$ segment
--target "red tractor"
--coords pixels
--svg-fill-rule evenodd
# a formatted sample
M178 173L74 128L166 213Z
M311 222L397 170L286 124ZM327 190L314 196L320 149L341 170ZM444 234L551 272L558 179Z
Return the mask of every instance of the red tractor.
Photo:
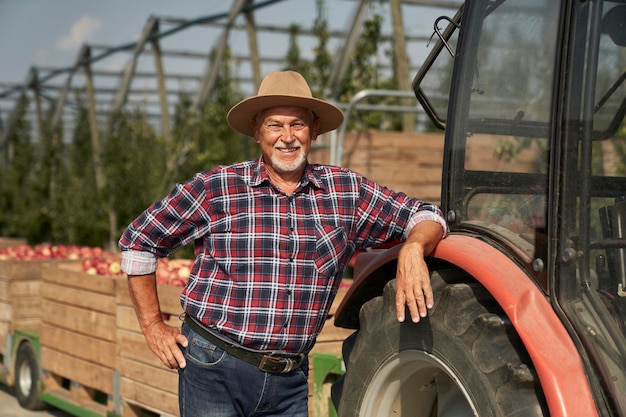
M354 283L334 319L338 326L357 330L344 342L343 353L347 373L332 386L333 399L341 417L562 416L575 417L626 416L626 122L626 0L467 0L454 17L439 18L434 27L439 41L412 83L418 100L436 125L445 129L441 204L452 232L427 259L436 303L420 323L396 321L394 271L399 247L372 250L356 257Z

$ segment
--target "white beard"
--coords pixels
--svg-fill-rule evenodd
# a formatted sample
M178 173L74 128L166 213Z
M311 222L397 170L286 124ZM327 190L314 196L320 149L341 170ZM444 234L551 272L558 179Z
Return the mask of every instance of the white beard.
M290 163L283 162L277 155L282 151L276 149L271 158L272 165L275 170L282 172L291 172L296 171L303 168L306 162L306 157L301 143L297 139L295 142L300 146L298 151L298 158L294 161ZM285 144L281 142L274 147L283 147L287 148L291 146Z

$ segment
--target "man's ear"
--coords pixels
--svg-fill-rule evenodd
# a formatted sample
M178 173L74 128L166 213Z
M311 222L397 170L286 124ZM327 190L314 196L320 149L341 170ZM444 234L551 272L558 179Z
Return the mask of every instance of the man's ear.
M258 131L256 123L256 121L253 117L253 119L251 119L249 123L253 133L253 137L256 142L260 144L260 140L258 136Z
M319 118L316 118L313 123L312 129L310 129L311 135L311 140L314 141L316 140L319 134L320 127L321 121Z

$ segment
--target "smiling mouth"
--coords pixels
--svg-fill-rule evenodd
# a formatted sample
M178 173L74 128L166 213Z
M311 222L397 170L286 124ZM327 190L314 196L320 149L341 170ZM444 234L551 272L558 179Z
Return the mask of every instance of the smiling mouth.
M295 147L293 148L276 148L279 152L284 153L291 153L296 152L301 148Z

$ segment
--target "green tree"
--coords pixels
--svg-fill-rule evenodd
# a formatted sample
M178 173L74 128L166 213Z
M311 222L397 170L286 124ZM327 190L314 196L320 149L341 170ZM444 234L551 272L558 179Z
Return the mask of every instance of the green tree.
M32 192L32 182L37 178L34 168L36 164L36 148L32 142L31 133L32 126L26 116L29 105L29 101L25 96L20 102L16 104L18 112L13 130L7 139L6 147L11 150L11 154L7 156L6 166L0 167L0 235L14 237L24 237L17 223L20 217L29 215L26 195Z

